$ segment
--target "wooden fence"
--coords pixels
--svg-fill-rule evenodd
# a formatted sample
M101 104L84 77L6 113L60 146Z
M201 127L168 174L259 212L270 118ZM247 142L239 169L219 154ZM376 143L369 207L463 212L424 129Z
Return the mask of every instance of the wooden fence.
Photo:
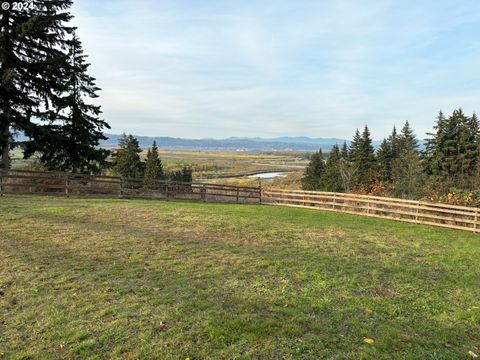
M19 170L10 170L8 171L0 171L0 195L15 194L27 194L73 196L99 196L129 198L140 198L172 200L191 200L213 202L252 203L261 203L261 187L243 187L217 184L191 183L127 178L110 176L97 176L59 172L46 172Z
M56 172L44 172L19 170L0 171L0 195L19 194L30 194L72 196L96 196L174 200L193 200L198 201L280 205L330 211L430 225L475 232L480 232L479 208L373 196L339 193L292 190L270 189L262 191L261 187L245 187L216 184L177 182L139 179L108 176L97 176Z
M262 202L267 204L298 207L338 212L417 223L476 232L480 232L479 209L470 207L452 205L382 197L351 194L324 192L271 189L263 192Z

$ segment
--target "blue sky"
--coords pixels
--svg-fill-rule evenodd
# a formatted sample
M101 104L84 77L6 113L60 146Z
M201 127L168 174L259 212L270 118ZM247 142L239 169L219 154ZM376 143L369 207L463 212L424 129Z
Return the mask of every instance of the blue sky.
M399 127L408 118L420 138L430 131L439 109L447 113L460 106L468 113L480 112L480 1L399 0L255 0L77 0L72 10L81 40L92 64L90 71L101 88L100 103L113 132L131 132L139 135L174 136L190 138L242 136L298 136L351 138L355 128L368 124L374 137L378 139L388 134L395 123Z

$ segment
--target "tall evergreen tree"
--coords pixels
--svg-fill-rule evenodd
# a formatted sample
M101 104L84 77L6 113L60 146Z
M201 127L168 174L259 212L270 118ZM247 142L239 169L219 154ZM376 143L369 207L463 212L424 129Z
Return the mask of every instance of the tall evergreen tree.
M442 174L452 180L457 180L460 174L460 159L464 145L460 140L462 123L466 120L462 110L454 110L452 114L448 119L446 123L445 141L441 150L443 159L442 170Z
M395 159L396 158L410 151L417 151L418 147L418 142L414 133L408 121L406 121L402 129L400 134L397 139L398 147L398 152L399 153L395 154ZM393 133L392 136L393 139Z
M1 167L6 168L10 167L9 151L12 147L12 132L21 131L26 135L38 142L49 138L51 122L56 119L55 106L63 100L59 97L65 90L65 70L68 66L68 57L64 51L66 44L66 36L74 30L65 24L72 18L68 11L72 4L72 0L35 0L28 9L23 11L5 10L0 10L0 141Z
M392 162L392 178L394 189L394 195L398 197L411 198L411 199L420 197L423 193L424 177L422 164L420 154L417 149L418 147L418 141L408 121L407 121L403 127L398 139L398 152Z
M357 128L352 141L350 144L349 151L349 160L354 163L358 163L360 160L362 156L361 152L362 142L362 138L358 129Z
M336 143L332 148L328 158L325 165L324 171L321 178L321 186L323 190L333 192L339 192L343 191L343 187L342 180L340 172L340 164L341 158L340 149Z
M471 158L469 172L471 176L471 188L473 189L477 188L479 180L478 178L480 174L478 170L480 169L480 123L475 112L470 119L470 123L469 127L471 130L471 136L468 149L470 160Z
M370 169L375 166L375 153L371 137L370 132L367 126L365 126L362 136L361 148L362 156L364 163L368 165Z
M164 173L162 163L158 155L158 149L155 139L150 150L149 148L148 151L145 166L145 176L144 174L145 179L155 180L159 180L164 179Z
M144 174L144 165L140 158L141 149L138 140L134 136L122 134L124 135L119 141L119 149L114 153L114 157L112 165L112 168L115 173L122 176L132 178L141 178Z
M340 151L340 157L343 159L347 160L349 156L348 147L346 142L345 140Z
M342 183L342 190L346 192L350 192L355 175L356 175L357 169L355 165L351 160L350 153L346 142L344 142L340 152L339 171Z
M465 187L471 187L474 181L473 177L475 176L479 155L479 122L475 113L470 117L463 117L460 122L459 147L459 153L460 182Z
M434 133L426 133L429 137L426 141L426 147L423 155L424 155L427 173L435 178L440 177L442 171L443 151L444 144L446 137L446 126L447 120L444 115L442 111L440 110L435 123L434 128Z
M361 136L357 128L356 132L350 148L350 158L352 162L357 170L354 182L354 186L368 190L373 181L376 164L375 154L369 130L366 125Z
M477 113L473 113L471 118L470 119L469 126L472 132L472 141L477 143L477 146L480 139L480 123L477 115L475 114Z
M302 189L307 190L317 190L321 189L321 180L324 170L325 166L323 158L321 149L313 154L312 155L310 161L306 169L303 177L301 180L302 185Z
M99 142L107 138L103 135L103 128L111 128L104 120L98 119L101 112L100 107L86 103L85 98L93 99L98 97L97 93L100 89L95 85L95 79L88 75L87 71L90 65L86 61L87 56L83 52L82 45L75 33L73 37L68 43L69 66L66 70L65 75L66 95L55 105L57 113L56 121L49 126L49 133L39 137L37 141L26 144L25 153L27 157L36 152L41 153L40 161L52 170L94 173L104 168L109 151L98 148Z
M379 176L381 180L388 183L392 180L392 173L393 155L392 144L388 139L384 139L381 144L377 151L377 157Z
M453 186L467 189L472 187L473 184L478 183L476 179L479 159L479 125L477 116L474 114L470 117L466 116L461 109L453 111L452 115L447 118L440 112L434 129L435 131L427 141L427 146L424 155L427 164L426 169L436 187L440 188L444 191Z
M395 159L399 157L400 151L400 145L399 136L396 129L396 127L394 124L391 135L387 138L388 143L390 144L391 150L391 155L392 159Z
M445 129L443 145L440 151L441 159L440 174L441 176L450 180L452 184L458 181L462 181L463 183L465 173L463 173L465 162L465 154L468 146L469 130L465 128L468 127L468 117L466 117L461 109L453 111L452 115L447 119Z
M407 121L400 135L398 134L395 126L393 127L391 135L384 139L377 151L377 156L378 174L380 179L387 184L390 184L393 180L393 170L395 162L397 161L403 152L405 152L404 148L410 148L410 144L416 148L416 139ZM403 132L405 136L402 135Z

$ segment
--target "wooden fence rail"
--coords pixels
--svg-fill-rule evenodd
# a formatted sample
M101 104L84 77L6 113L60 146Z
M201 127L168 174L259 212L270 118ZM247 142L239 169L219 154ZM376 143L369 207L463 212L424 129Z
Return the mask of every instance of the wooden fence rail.
M0 195L15 194L27 194L73 196L100 196L130 198L146 198L172 200L178 199L211 202L254 203L261 203L261 189L257 187L245 187L217 184L174 182L170 181L141 179L107 176L99 176L58 172L46 172L19 170L11 170L7 171L0 171Z
M174 182L169 181L137 179L109 176L100 176L54 172L44 172L20 170L0 171L0 195L19 194L57 195L64 196L96 196L174 200L190 200L210 202L219 202L280 205L330 211L430 225L475 232L480 232L480 220L478 208L374 196L339 193L275 189L269 189L262 191L261 187L244 187L218 184Z
M392 198L362 195L339 193L291 190L270 189L262 193L262 202L268 204L339 212L380 218L397 220L419 224L423 224L476 232L480 232L479 208L425 202Z

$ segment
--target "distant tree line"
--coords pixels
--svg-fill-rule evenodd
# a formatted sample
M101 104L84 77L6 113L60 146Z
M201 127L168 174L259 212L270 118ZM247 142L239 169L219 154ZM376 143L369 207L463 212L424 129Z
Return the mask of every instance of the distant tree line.
M148 180L169 180L179 182L192 182L192 169L185 166L179 170L168 172L164 170L162 162L159 157L157 143L153 141L152 147L148 149L145 161L142 161L140 155L142 151L137 140L133 135L124 135L119 141L119 148L113 154L113 159L111 164L111 168L114 173L121 176L132 178L144 178Z
M467 117L460 108L447 117L440 111L433 132L428 134L425 149L420 152L418 141L408 121L404 125L399 133L394 126L391 135L384 139L376 152L373 146L369 129L366 125L362 133L357 130L349 147L345 142L341 148L337 145L333 146L327 161L323 159L321 150L313 154L302 179L302 189L307 190L316 190L336 192L351 192L380 195L386 195L404 198L417 199L427 196L436 200L448 200L453 197L456 202L467 203L479 197L477 193L480 173L480 125L476 114Z

